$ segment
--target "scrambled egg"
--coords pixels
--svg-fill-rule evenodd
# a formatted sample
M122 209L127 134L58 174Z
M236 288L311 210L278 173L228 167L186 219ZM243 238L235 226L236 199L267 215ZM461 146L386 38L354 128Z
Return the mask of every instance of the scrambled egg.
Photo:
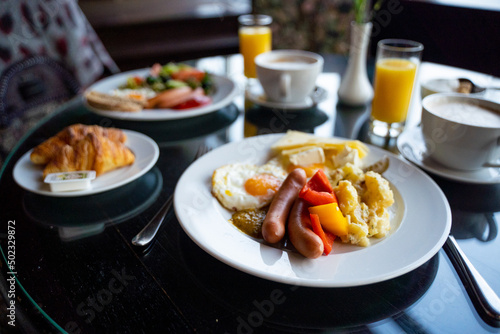
M332 181L336 186L334 190L338 200L341 211L348 220L349 227L349 231L348 235L341 237L342 242L356 244L362 246L368 246L370 243L369 238L372 237L380 238L385 236L390 229L390 217L387 208L394 203L393 193L389 186L389 182L379 174L371 171L365 173L359 168L348 162L344 167L339 168L332 173Z

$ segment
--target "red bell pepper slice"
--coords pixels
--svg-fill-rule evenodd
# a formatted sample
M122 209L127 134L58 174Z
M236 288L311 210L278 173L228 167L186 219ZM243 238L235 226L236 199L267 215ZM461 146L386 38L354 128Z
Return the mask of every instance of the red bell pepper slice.
M323 229L320 222L319 217L317 214L310 214L311 223L312 227L314 233L318 235L322 241L324 246L324 254L327 255L330 253L333 247L333 243L335 239L335 235L331 234L333 233L325 232Z
M319 192L314 190L308 189L302 189L305 191L301 191L300 197L305 200L309 203L314 206L332 203L337 203L337 201L336 197L333 192Z
M301 190L298 196L313 205L320 205L332 203L338 203L338 201L334 193L333 194L333 189L326 175L322 169L319 169L311 178Z
M316 173L307 182L305 187L306 187L313 190L321 192L330 192L334 191L326 175L322 169L318 169Z

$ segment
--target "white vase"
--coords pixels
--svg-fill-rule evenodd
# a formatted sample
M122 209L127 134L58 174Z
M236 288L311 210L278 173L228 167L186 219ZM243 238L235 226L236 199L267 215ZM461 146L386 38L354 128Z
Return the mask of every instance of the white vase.
M367 61L367 52L372 26L371 22L360 24L351 21L351 33L349 55L348 65L343 77L341 83L338 93L339 99L341 103L352 106L361 106L367 104L373 97L373 88L368 78L366 66Z

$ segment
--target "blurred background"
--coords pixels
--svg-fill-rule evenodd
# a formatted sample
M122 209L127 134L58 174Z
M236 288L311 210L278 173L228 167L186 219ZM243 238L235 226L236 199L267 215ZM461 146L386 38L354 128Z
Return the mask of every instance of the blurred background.
M350 22L353 18L353 0L168 0L80 0L79 5L114 60L121 70L149 66L151 63L238 52L237 15L253 12L272 15L273 19L273 48L293 48L325 53L347 54ZM374 15L372 21L374 25L372 36L371 51L373 56L377 40L385 38L403 38L417 40L425 45L423 60L451 65L494 75L500 76L500 0L384 0L382 6Z
M122 71L148 67L155 63L177 62L209 56L234 54L239 52L238 16L251 12L272 15L273 49L302 49L324 54L334 54L336 61L346 62L348 58L350 23L354 18L354 0L78 0L2 0L0 4L0 165L24 133L63 102L77 95L80 91L100 78ZM371 20L373 24L368 57L373 65L377 41L386 38L404 38L421 42L425 47L422 60L462 68L500 77L500 0L383 0L381 7L374 11ZM378 0L367 0L370 8Z

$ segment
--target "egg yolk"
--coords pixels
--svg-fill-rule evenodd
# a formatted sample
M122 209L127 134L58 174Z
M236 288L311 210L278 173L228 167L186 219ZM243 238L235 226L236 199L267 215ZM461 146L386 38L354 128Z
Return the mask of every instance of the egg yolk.
M270 193L274 193L278 190L281 185L281 181L277 178L272 175L268 174L260 174L248 179L244 185L246 192L253 196L260 196L267 195Z

